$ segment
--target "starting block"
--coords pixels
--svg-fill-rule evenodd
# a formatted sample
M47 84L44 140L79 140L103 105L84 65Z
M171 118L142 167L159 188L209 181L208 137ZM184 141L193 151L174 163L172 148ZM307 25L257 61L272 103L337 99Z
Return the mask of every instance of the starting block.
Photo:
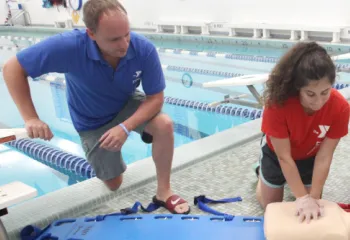
M258 108L262 108L263 107L263 103L261 99L261 97L259 93L254 86L256 84L263 84L268 80L269 76L269 74L254 74L250 75L247 75L219 80L204 83L201 85L205 88L216 87L243 86L246 86L254 97L256 99L257 103L252 103L248 101L240 100L241 96L237 96L232 98L228 97L223 101L219 102L212 103L213 106L217 106L217 105L226 103L230 103L247 106L250 107ZM246 96L244 95L243 95L244 98Z
M0 217L4 215L8 214L7 208L11 206L30 199L36 197L37 195L37 191L36 189L25 184L21 182L15 181L17 182L12 182L8 184L0 186ZM0 239L2 240L6 240L8 239L8 235L6 230L0 218Z
M7 129L0 129L0 144L4 143L21 139L26 138L28 138L28 136L27 132L25 128L11 128Z

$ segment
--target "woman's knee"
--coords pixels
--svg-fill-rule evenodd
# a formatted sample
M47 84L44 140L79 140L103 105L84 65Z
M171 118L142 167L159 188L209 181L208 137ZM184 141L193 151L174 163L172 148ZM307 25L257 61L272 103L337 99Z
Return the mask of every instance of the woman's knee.
M275 202L280 202L283 200L284 188L282 187L278 187L274 188L267 185L259 178L256 191L256 197L262 208L265 209L268 204Z

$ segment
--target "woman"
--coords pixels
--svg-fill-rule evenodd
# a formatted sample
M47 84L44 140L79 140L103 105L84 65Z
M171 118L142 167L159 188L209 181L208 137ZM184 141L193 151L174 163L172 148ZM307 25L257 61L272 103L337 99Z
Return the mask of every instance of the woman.
M283 201L284 183L288 184L296 199L297 214L302 222L305 218L308 223L311 218L315 219L322 214L322 207L318 201L321 197L323 187L327 178L334 152L340 139L348 134L349 114L349 105L345 98L336 90L331 87L335 83L336 72L335 65L325 49L314 42L308 43L298 43L283 56L273 69L266 84L266 88L263 95L265 103L262 122L262 131L265 135L262 139L260 165L258 169L259 177L257 188L257 198L264 209L268 203Z

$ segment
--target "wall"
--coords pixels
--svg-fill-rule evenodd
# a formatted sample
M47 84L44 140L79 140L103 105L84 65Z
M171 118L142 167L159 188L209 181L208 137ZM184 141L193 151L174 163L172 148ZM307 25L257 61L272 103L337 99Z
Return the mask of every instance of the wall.
M327 25L350 25L350 16L347 11L350 7L350 1L346 0L294 0L290 0L288 5L287 1L275 0L246 0L242 1L238 0L204 0L200 1L196 0L166 0L150 0L146 1L132 0L125 0L125 6L130 12L130 16L134 24L141 25L146 20L156 21L160 18L165 18L172 19L176 18L192 20L205 20L223 22L255 22L278 23L293 23ZM142 2L141 7L134 7L136 2ZM202 5L197 3L202 1Z
M138 27L146 27L160 19L172 19L177 18L191 20L204 20L222 22L257 22L255 21L270 23L303 23L322 25L350 25L350 14L347 13L350 8L350 1L346 0L293 0L289 0L289 5L286 1L276 0L246 0L242 1L238 0L200 0L149 0L145 1L141 0L122 0L128 12L133 26ZM55 9L45 9L41 7L43 0L22 0L24 8L30 12L33 24L53 24L54 20L68 17L71 13L62 7ZM3 14L0 9L0 17L3 18ZM83 25L82 20L78 24ZM0 5L4 0L0 0Z
M6 18L8 13L8 8L5 0L0 0L0 25L4 24Z
M48 9L42 7L42 0L29 0L31 1L23 2L22 4L24 9L28 11L30 14L32 24L42 24L53 25L56 20L69 18L71 14L71 13L70 9L66 9L62 7L56 8L52 8Z

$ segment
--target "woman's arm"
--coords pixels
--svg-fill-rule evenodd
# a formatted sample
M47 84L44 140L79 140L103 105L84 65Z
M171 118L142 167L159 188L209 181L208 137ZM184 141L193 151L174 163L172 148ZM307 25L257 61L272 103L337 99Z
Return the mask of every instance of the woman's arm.
M349 126L350 112L349 103L344 99L338 99L339 103L335 105L338 109L339 113L334 116L334 120L329 129L325 138L324 138L316 155L313 173L311 190L310 193L311 196L317 199L321 198L322 191L326 180L327 179L334 152L341 138L347 135Z
M328 176L329 171L333 156L335 150L340 140L341 139L334 139L328 138L326 137L323 141L317 154L315 160L312 180L312 184L310 194L313 198L317 199L321 198L323 187Z
M291 155L290 141L289 138L282 138L284 139L278 138L270 137L274 150L279 160L280 165L285 178L293 193L296 198L302 197L308 194L308 193L302 181L298 170L294 160Z

